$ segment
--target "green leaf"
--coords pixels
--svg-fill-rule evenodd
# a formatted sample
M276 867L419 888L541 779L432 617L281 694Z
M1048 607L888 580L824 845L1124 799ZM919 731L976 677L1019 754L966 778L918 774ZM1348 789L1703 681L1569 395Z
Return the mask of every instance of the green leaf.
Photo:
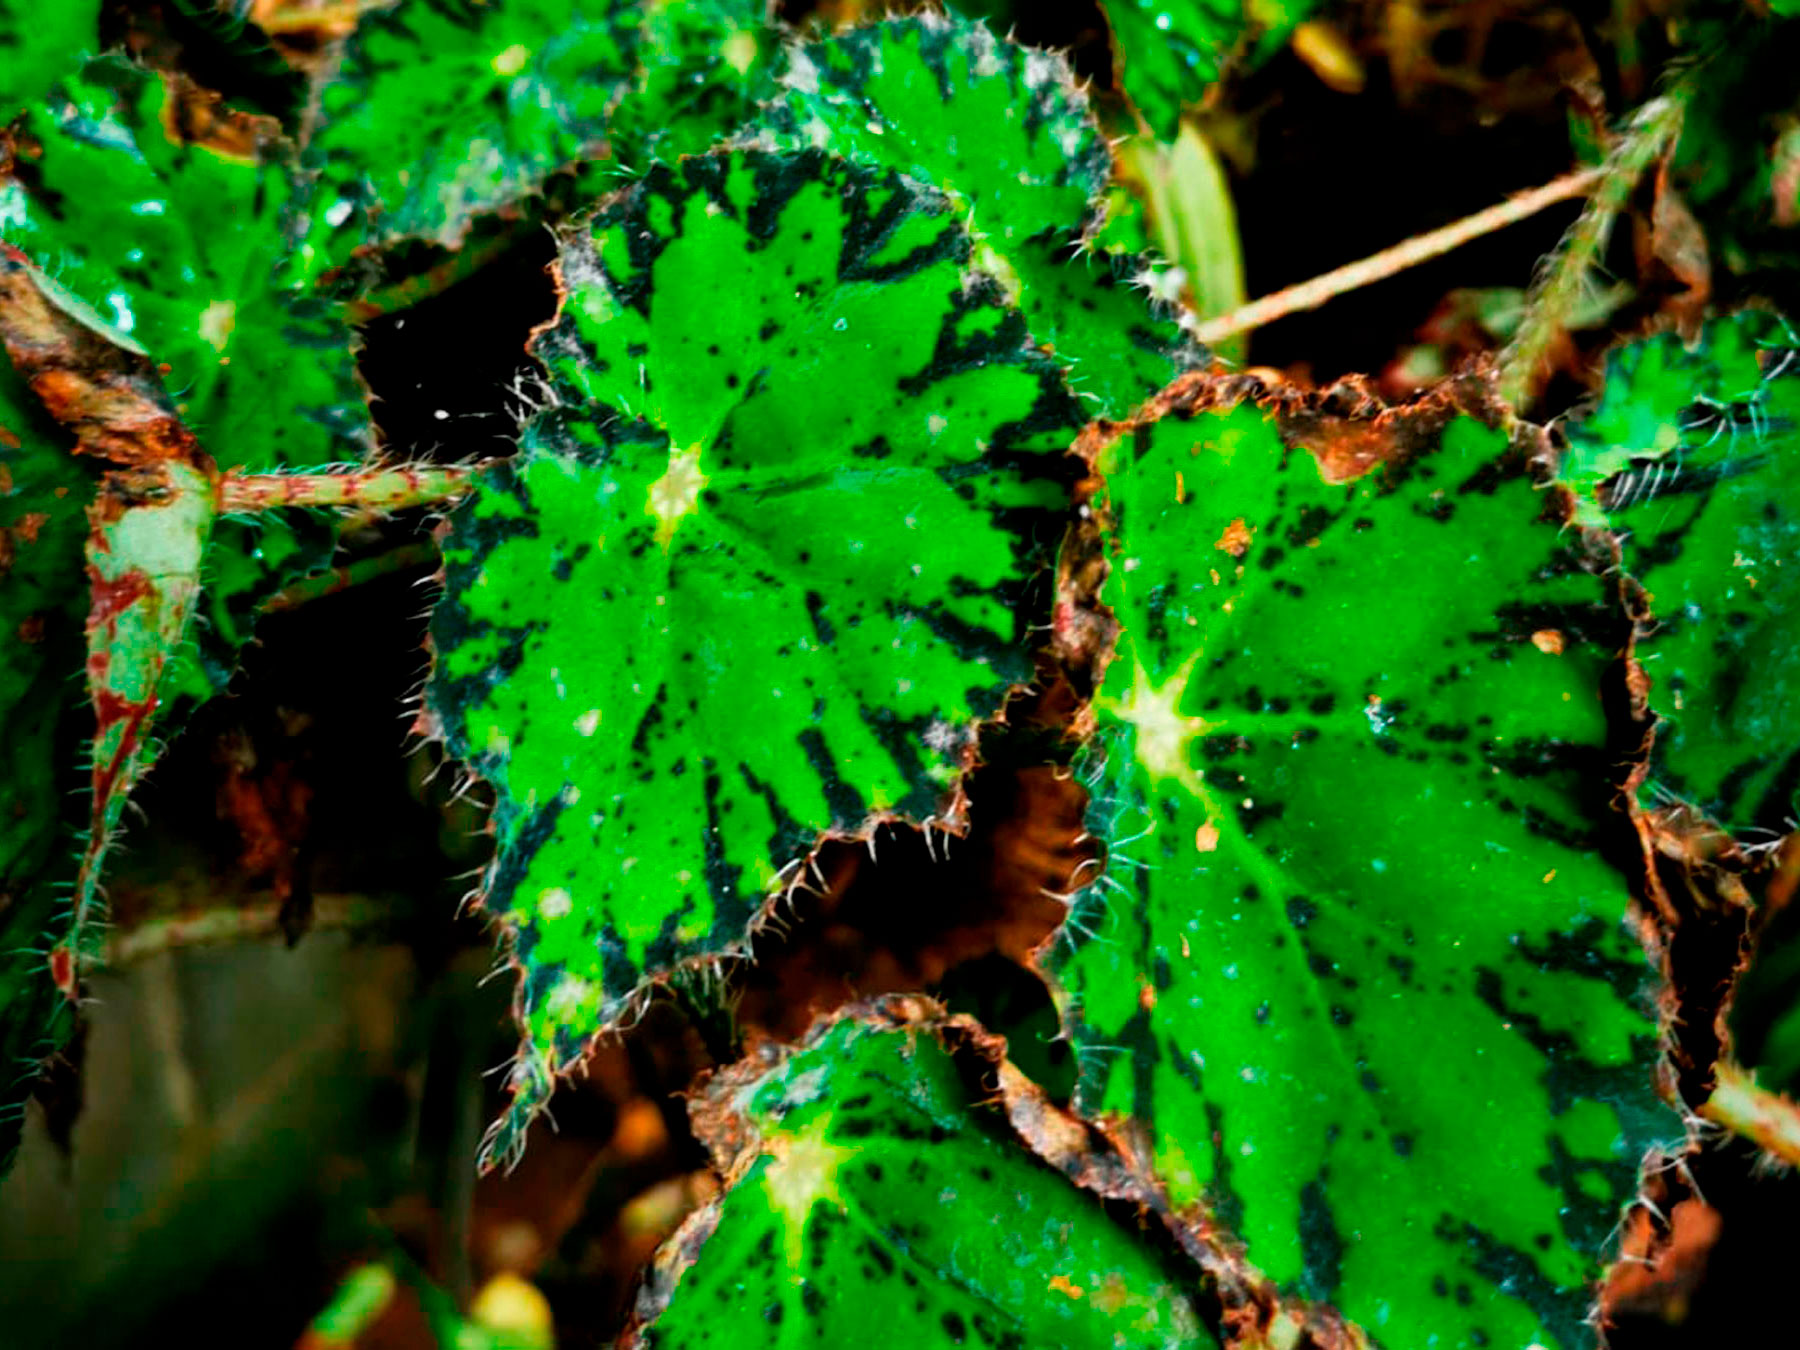
M1644 955L1624 928L1628 888L1597 851L1612 767L1600 694L1602 674L1624 637L1601 584L1565 550L1560 497L1541 493L1502 455L1506 438L1439 399L1373 417L1336 417L1295 399L1233 406L1232 386L1200 384L1100 452L1115 548L1103 595L1124 630L1096 701L1092 828L1110 847L1104 879L1081 894L1047 962L1082 1067L1077 1104L1092 1116L1130 1117L1150 1135L1156 1169L1178 1204L1203 1204L1282 1289L1335 1304L1385 1345L1585 1345L1589 1284L1648 1142L1680 1126L1659 1110L1651 1081L1657 1043ZM1356 482L1328 481L1312 453L1377 441L1407 456Z
M1800 523L1791 488L1800 459L1800 342L1785 322L1770 313L1750 311L1709 322L1691 348L1672 332L1623 346L1609 356L1601 395L1591 411L1565 428L1568 449L1560 475L1579 495L1583 523L1609 525L1619 536L1624 568L1646 591L1652 616L1635 648L1658 720L1650 792L1678 796L1730 828L1784 832L1792 826L1800 779L1800 567Z
M1106 188L1112 162L1104 138L1063 57L998 40L984 26L924 15L870 25L830 39L789 48L779 79L785 91L767 110L775 141L790 148L807 145L898 169L949 193L969 213L971 229L991 247L1008 254L1014 244L1053 227L1075 233L1088 221Z
M1103 252L1050 235L1018 243L1004 259L986 252L982 255L1006 281L1009 292L1022 311L1032 334L1063 369L1089 416L1119 420L1182 373L1205 366L1208 354L1182 328L1171 286L1173 274L1149 257Z
M971 246L947 201L905 180L812 153L732 152L654 168L643 182L562 238L563 318L536 346L554 381L556 402L527 429L518 459L483 473L444 541L449 585L433 621L438 660L426 697L454 752L496 787L498 850L485 901L515 935L528 1041L516 1070L517 1105L497 1142L508 1149L560 1070L648 979L678 963L736 949L779 874L829 829L854 830L886 814L932 817L964 767L975 727L1031 669L1021 640L1032 618L1028 581L1059 532L1073 461L1062 457L1080 417L1049 364L1028 351L1023 321L969 265Z
M1183 107L1198 103L1221 74L1230 57L1256 39L1256 53L1263 56L1279 47L1289 33L1317 9L1319 0L1104 0L1103 6L1112 35L1118 84L1151 130L1161 141L1175 140Z
M370 444L368 415L353 359L351 331L336 311L319 299L278 289L273 278L289 246L282 221L289 190L271 128L260 119L226 115L211 125L206 143L184 143L172 130L193 120L160 79L109 57L60 85L65 94L22 120L17 143L37 145L29 171L0 180L0 224L6 239L30 257L51 300L121 347L145 352L164 369L175 409L222 468L261 471L290 465L319 466L362 459ZM186 694L204 698L227 680L261 598L329 558L334 533L327 523L298 517L220 526L207 561L210 582L202 646L177 683Z
M1078 239L1095 220L1112 164L1107 144L1063 57L997 39L984 26L925 15L880 23L788 50L780 78L784 93L767 110L763 143L824 148L907 174L951 195L980 241L980 262L1001 277L1036 339L1064 366L1094 415L1119 417L1206 355L1181 333L1172 305L1128 283L1154 283L1160 274L1147 258L1096 254Z
M629 170L640 171L651 161L672 162L683 155L703 153L752 118L759 100L773 93L770 62L780 29L766 19L767 0L656 0L646 6L638 41L639 76L634 86L611 116L608 131L615 157Z
M665 1255L652 1296L662 1304L656 1322L641 1331L637 1345L661 1347L793 1344L1108 1348L1216 1345L1197 1309L1198 1278L1109 1217L1100 1204L1023 1148L998 1110L970 1086L940 1037L961 1024L899 1023L850 1015L816 1029L800 1047L771 1061L749 1061L720 1077L694 1111L731 1188ZM708 1228L697 1255L683 1248Z
M307 253L310 267L338 266L363 244L382 246L411 237L457 248L478 216L517 206L538 192L553 171L605 151L609 113L626 91L634 74L637 7L572 0L515 0L493 5L457 0L404 0L364 17L346 46L338 77L319 91L319 123L308 152L320 175L308 205Z
M94 493L93 475L65 448L72 437L54 424L5 360L0 358L0 1173L4 1173L18 1144L24 1102L41 1062L59 1046L72 1024L72 1008L50 972L50 953L67 939L67 892L78 821L70 819L81 698L82 634L88 599L82 552L88 526L86 509Z
M99 49L99 0L59 0L49 5L35 0L0 0L0 124L42 99L63 73Z

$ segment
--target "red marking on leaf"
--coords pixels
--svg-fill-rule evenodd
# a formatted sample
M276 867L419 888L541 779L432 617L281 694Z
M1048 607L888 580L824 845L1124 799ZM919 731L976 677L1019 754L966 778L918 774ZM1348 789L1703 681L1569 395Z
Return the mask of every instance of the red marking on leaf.
M146 597L155 593L156 588L148 576L141 571L133 570L114 578L100 577L90 567L89 572L92 589L92 602L88 623L89 631L114 624L120 615Z

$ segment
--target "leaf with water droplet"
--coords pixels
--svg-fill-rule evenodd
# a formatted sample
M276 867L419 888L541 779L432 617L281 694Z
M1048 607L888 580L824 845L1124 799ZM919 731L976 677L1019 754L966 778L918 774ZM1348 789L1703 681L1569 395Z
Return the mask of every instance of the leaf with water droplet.
M1098 451L1112 567L1101 594L1123 628L1095 704L1092 829L1109 848L1104 880L1084 891L1046 960L1081 1066L1077 1106L1148 1131L1155 1168L1173 1195L1244 1240L1250 1261L1289 1293L1331 1302L1386 1344L1585 1344L1590 1285L1647 1143L1680 1137L1680 1122L1657 1106L1650 967L1625 923L1630 889L1600 851L1608 829L1630 831L1608 805L1613 769L1600 687L1626 630L1605 583L1574 555L1562 496L1541 491L1506 454L1506 439L1444 393L1405 408L1352 410L1246 380L1189 382ZM1388 461L1354 482L1323 470L1347 448Z
M510 1148L551 1083L647 981L677 965L736 950L773 887L826 830L852 831L891 813L923 820L945 809L977 726L1028 673L1031 579L1059 536L1074 461L1063 456L1081 417L1051 365L1031 351L1022 319L971 264L971 243L947 200L904 179L815 153L740 151L664 165L561 238L562 320L535 343L557 395L525 431L520 456L483 474L444 541L449 582L432 627L438 655L426 700L454 752L496 787L498 847L484 902L513 931L527 1040L516 1069L517 1101L497 1145Z
M1065 368L1092 415L1119 417L1184 370L1201 364L1205 355L1180 329L1170 296L1155 296L1135 283L1154 279L1159 272L1146 258L1099 253L1083 241L1083 231L1094 222L1112 163L1106 141L1064 58L997 38L983 25L924 15L879 23L787 50L779 78L783 92L768 108L759 140L789 147L812 145L895 169L951 194L981 237L981 263L1001 277L1036 339Z
M609 113L630 86L636 63L638 7L564 0L511 0L503 5L399 4L364 16L346 46L336 77L320 89L318 123L307 153L319 176L308 202L307 246L313 267L341 265L360 246L415 238L455 248L479 216L522 206L556 169L600 154L606 147Z
M1319 0L1290 0L1273 6L1253 0L1104 0L1103 6L1111 33L1119 86L1159 140L1174 141L1183 109L1198 104L1234 56L1242 54L1256 61L1279 49L1293 30L1318 7Z
M67 98L31 112L13 132L17 144L34 143L29 171L0 178L0 212L7 220L7 240L35 264L37 283L81 324L157 362L177 413L222 468L318 467L362 458L370 443L368 415L351 348L352 333L337 311L317 298L280 289L273 279L286 251L287 170L272 123L185 99L161 78L115 58L104 58L61 82ZM329 523L297 517L221 525L208 558L209 590L201 641L163 698L205 698L227 681L262 598L329 557L335 535Z

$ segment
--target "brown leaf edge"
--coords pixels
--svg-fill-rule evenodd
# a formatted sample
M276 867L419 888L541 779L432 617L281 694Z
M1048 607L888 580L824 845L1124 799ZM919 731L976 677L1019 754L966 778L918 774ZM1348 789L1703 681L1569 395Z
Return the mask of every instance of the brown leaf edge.
M690 1121L696 1137L709 1149L723 1185L719 1196L693 1213L663 1245L644 1275L632 1317L618 1345L638 1348L719 1223L724 1199L762 1154L757 1130L734 1110L734 1102L790 1056L805 1051L846 1018L899 1034L933 1036L960 1068L973 1102L1003 1110L1018 1142L1081 1190L1134 1216L1144 1237L1193 1263L1202 1307L1222 1341L1236 1350L1365 1350L1368 1342L1332 1310L1281 1302L1272 1284L1243 1260L1241 1251L1219 1233L1177 1220L1159 1189L1143 1180L1148 1169L1122 1151L1123 1140L1097 1129L1056 1104L1006 1058L1006 1039L923 995L892 995L845 1006L819 1017L805 1036L793 1044L765 1042L751 1049L742 1060L700 1080L688 1096Z
M1629 622L1609 695L1615 805L1636 838L1642 867L1624 873L1633 898L1628 917L1658 975L1658 1022L1664 1055L1658 1066L1658 1091L1688 1122L1688 1140L1677 1154L1654 1150L1641 1162L1639 1194L1624 1218L1621 1250L1602 1291L1599 1313L1603 1326L1617 1297L1630 1298L1635 1288L1621 1268L1669 1260L1670 1243L1696 1243L1694 1223L1678 1234L1664 1216L1690 1192L1679 1183L1709 1126L1696 1115L1731 1047L1726 1023L1731 991L1748 962L1750 901L1742 880L1745 856L1729 835L1685 806L1646 810L1638 800L1656 730L1647 703L1648 678L1636 656L1637 642L1654 627L1648 593L1623 571L1620 543L1609 531L1573 525L1573 494L1552 480L1559 453L1551 430L1515 417L1497 393L1492 362L1477 360L1407 403L1388 404L1364 376L1348 376L1321 390L1297 386L1275 372L1207 370L1183 375L1121 422L1096 421L1084 429L1075 449L1090 471L1078 489L1078 517L1066 538L1058 569L1053 650L1079 688L1097 689L1113 654L1120 626L1101 596L1114 543L1099 455L1116 440L1164 417L1253 405L1271 412L1284 445L1312 452L1328 482L1343 483L1430 449L1451 419L1466 414L1491 427L1509 427L1511 451L1525 461L1541 488L1562 498L1562 512L1592 573L1613 579L1618 607ZM1243 1259L1241 1246L1199 1209L1166 1218L1201 1257L1228 1301L1237 1271L1246 1290L1268 1285ZM1131 1121L1105 1120L1084 1127L1103 1136L1131 1173L1136 1194L1158 1194L1148 1143ZM1237 1345L1288 1344L1294 1317L1270 1292L1246 1301L1255 1308ZM1362 1344L1360 1331L1315 1311L1300 1318L1326 1316L1344 1340L1314 1344ZM1092 731L1091 705L1076 713L1069 735L1085 739ZM1055 984L1034 958L1032 968L1052 990Z
M1718 1148L1720 1127L1704 1115L1705 1105L1736 1063L1729 1023L1738 983L1750 967L1760 934L1794 891L1797 834L1771 848L1749 849L1718 823L1684 801L1645 805L1640 790L1649 773L1659 720L1649 707L1650 676L1639 657L1639 644L1657 628L1653 597L1625 568L1621 540L1608 528L1575 525L1598 570L1615 581L1617 603L1631 623L1618 666L1623 686L1612 700L1615 760L1624 772L1617 798L1635 833L1641 862L1627 878L1634 891L1633 920L1660 976L1656 1007L1664 1056L1659 1068L1659 1092L1683 1117L1687 1138L1673 1151L1652 1150L1641 1165L1639 1191L1621 1221L1618 1254L1603 1280L1595 1318L1602 1330L1618 1321L1654 1315L1673 1325L1682 1321L1720 1231L1720 1221L1694 1182L1694 1166ZM1557 429L1521 424L1520 433L1533 441L1533 458L1553 475L1564 451Z
M1508 416L1494 391L1491 363L1476 361L1408 403L1390 404L1381 398L1370 378L1353 374L1322 388L1304 388L1269 370L1228 371L1218 366L1180 376L1122 421L1095 420L1083 428L1072 450L1087 469L1077 488L1076 515L1059 556L1051 649L1079 689L1097 688L1112 657L1119 625L1099 596L1108 572L1112 521L1107 509L1105 480L1096 467L1101 453L1116 440L1170 416L1229 410L1246 403L1272 413L1284 445L1312 453L1329 483L1349 483L1381 464L1403 460L1432 447L1446 423L1465 413L1490 426L1502 425ZM1083 737L1089 728L1083 717L1070 730Z

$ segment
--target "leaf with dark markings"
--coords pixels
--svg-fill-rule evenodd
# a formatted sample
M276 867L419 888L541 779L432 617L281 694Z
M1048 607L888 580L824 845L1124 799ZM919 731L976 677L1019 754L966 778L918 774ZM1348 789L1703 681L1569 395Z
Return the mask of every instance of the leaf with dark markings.
M1080 1062L1079 1109L1147 1130L1156 1171L1179 1204L1197 1204L1247 1244L1249 1259L1289 1292L1335 1304L1385 1345L1585 1344L1590 1283L1647 1143L1680 1129L1656 1104L1648 964L1625 925L1627 886L1600 854L1611 778L1600 682L1625 633L1602 582L1569 553L1560 495L1540 492L1504 454L1506 439L1441 395L1404 409L1326 412L1293 395L1263 407L1231 397L1245 382L1191 380L1097 452L1113 552L1102 595L1123 628L1096 703L1093 828L1110 849L1103 879L1082 893L1046 960ZM1409 448L1354 482L1326 474L1308 448L1338 452L1374 439Z
M766 22L767 0L660 0L645 7L637 48L638 74L633 86L609 118L608 133L614 155L626 171L639 174L652 162L672 163L682 155L702 153L730 135L755 114L757 102L773 94L771 64L780 30Z
M881 1010L861 1009L818 1027L799 1048L746 1061L715 1080L693 1111L730 1188L667 1246L649 1292L654 1318L631 1342L644 1347L852 1345L1114 1348L1216 1345L1197 1307L1198 1275L1161 1253L1021 1145L994 1104L975 1095L948 1046L973 1029L962 1021L892 1019Z
M1208 353L1184 332L1173 298L1158 298L1157 290L1166 286L1170 274L1149 257L1112 253L1064 242L1052 236L1035 238L1016 247L994 269L1003 273L1034 337L1064 369L1088 416L1119 420L1180 375L1206 365Z
M1678 797L1734 830L1787 831L1800 804L1800 547L1800 520L1791 491L1800 458L1800 342L1783 320L1767 312L1751 311L1712 321L1690 347L1672 332L1626 345L1611 354L1598 403L1564 429L1569 448L1559 474L1579 495L1583 521L1611 528L1619 539L1624 569L1644 590L1650 617L1635 648L1657 724L1649 791L1653 802Z
M505 5L471 5L448 0L404 0L363 16L346 47L338 75L319 90L319 124L308 153L320 176L307 202L309 266L326 268L344 263L356 248L414 238L456 248L477 217L516 206L539 191L552 171L605 151L610 112L629 87L635 66L637 7L566 0L511 0Z
M949 803L977 726L1028 673L1029 580L1059 532L1073 461L1062 458L1080 417L1051 365L1030 352L1023 321L970 264L971 243L944 199L903 179L812 153L735 152L653 169L644 182L562 237L563 318L535 344L557 392L525 433L519 458L485 473L445 539L449 587L436 612L428 709L456 754L496 787L499 844L485 903L513 931L527 1041L515 1070L517 1101L496 1146L513 1147L551 1081L648 980L679 963L738 949L773 887L826 830L854 830L889 814L929 819Z
M1140 286L1156 276L1149 259L1101 254L1081 240L1099 212L1111 167L1111 153L1065 58L998 39L982 25L924 15L887 21L788 49L779 78L783 93L769 106L759 140L791 148L812 145L902 171L949 194L966 214L980 242L980 260L1002 278L1037 341L1065 368L1091 415L1119 417L1179 374L1204 362L1204 353L1181 333L1173 308Z
M787 49L778 79L783 91L766 112L775 139L786 146L812 146L902 170L950 195L970 213L972 229L1001 252L1049 227L1078 231L1096 208L1112 166L1104 137L1064 58L998 39L982 25L923 15L886 21Z

